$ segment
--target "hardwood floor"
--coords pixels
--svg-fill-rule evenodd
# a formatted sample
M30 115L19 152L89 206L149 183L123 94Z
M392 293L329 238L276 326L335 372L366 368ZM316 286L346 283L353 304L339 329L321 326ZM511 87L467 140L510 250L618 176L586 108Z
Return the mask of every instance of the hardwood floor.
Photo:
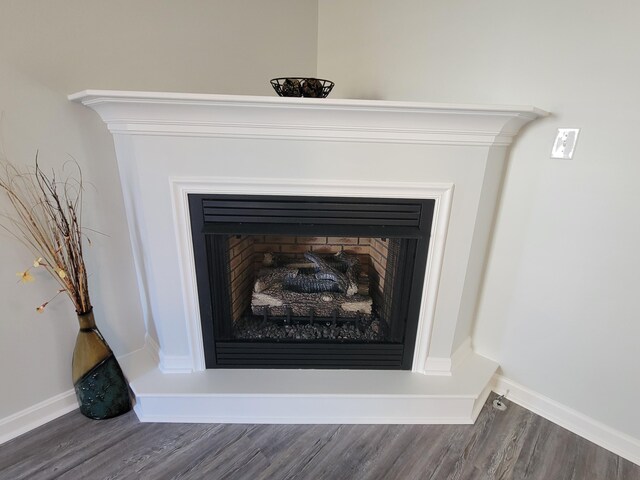
M76 411L59 418L0 447L0 479L195 479L403 479L460 479L629 480L640 479L639 467L508 401L508 411L500 412L491 407L492 394L475 425L230 425L208 424L140 424L133 413L106 421L90 421Z

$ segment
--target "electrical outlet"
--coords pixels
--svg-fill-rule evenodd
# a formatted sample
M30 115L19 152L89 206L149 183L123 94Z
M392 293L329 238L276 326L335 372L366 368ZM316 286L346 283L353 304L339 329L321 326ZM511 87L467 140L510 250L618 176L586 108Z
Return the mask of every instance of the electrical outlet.
M556 139L555 139L551 154L551 158L558 159L572 159L573 154L580 129L576 128L559 128Z

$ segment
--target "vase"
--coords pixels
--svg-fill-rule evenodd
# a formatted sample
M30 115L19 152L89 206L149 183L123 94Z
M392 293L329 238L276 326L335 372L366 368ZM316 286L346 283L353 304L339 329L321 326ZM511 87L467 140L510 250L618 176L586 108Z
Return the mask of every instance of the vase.
M72 365L72 378L81 413L92 419L105 419L115 417L131 410L132 404L128 385L123 373L112 351L96 326L93 311L78 315L80 327L73 354Z

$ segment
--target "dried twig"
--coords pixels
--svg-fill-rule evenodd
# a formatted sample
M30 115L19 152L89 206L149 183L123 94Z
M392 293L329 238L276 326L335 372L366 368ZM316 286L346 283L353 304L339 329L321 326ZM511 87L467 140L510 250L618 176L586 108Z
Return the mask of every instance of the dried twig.
M35 256L34 268L42 267L57 281L60 287L58 293L66 293L73 303L78 314L82 314L91 310L88 288L87 274L83 257L82 238L87 238L83 231L82 222L82 199L83 187L82 172L76 162L77 176L68 175L64 180L58 181L54 172L49 176L42 171L36 154L35 170L21 170L6 160L0 160L0 191L4 191L13 209L13 213L0 216L0 226L24 244ZM30 277L28 268L22 275L22 281ZM45 303L36 309L41 312L49 302Z

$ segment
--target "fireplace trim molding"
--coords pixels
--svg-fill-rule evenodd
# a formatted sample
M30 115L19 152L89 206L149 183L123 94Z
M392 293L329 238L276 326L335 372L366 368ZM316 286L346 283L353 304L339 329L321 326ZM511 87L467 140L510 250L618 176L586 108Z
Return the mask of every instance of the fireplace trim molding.
M334 181L304 181L279 178L179 177L171 177L170 182L174 221L174 232L179 251L180 281L183 299L185 326L190 347L190 355L186 357L164 356L160 348L160 369L166 373L198 372L206 370L205 363L195 270L195 265L188 202L188 194L236 194L358 197L434 199L435 205L429 247L412 368L412 372L430 373L429 342L434 322L439 281L443 263L445 242L453 197L454 185L450 183L414 183ZM442 370L432 372L441 374Z

